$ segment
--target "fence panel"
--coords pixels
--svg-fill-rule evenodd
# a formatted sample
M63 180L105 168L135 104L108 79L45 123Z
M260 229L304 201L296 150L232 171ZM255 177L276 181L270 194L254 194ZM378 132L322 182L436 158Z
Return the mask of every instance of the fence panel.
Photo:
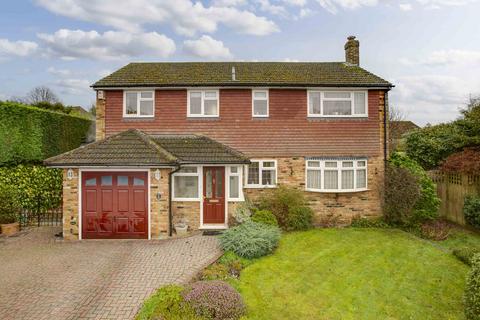
M448 220L452 221L461 225L466 225L463 213L464 198L468 195L480 195L480 175L474 175L442 173L437 171L428 172L437 186L437 194L441 200L441 203L439 209L439 215Z

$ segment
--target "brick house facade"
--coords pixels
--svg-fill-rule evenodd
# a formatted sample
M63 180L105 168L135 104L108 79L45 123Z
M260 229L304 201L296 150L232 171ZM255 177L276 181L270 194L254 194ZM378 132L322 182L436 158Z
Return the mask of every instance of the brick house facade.
M172 234L172 225L186 221L190 230L227 228L237 204L247 198L254 200L266 190L281 184L303 190L315 214L314 221L316 225L348 224L354 216L378 216L382 214L382 189L386 156L387 96L391 84L359 67L359 42L350 36L345 47L346 63L190 63L130 64L93 85L97 93L96 144L46 160L47 165L64 168L64 237L71 239L83 238L82 233L88 234L85 223L91 227L92 237L101 237L123 232L127 238L140 229L147 238L161 238ZM99 171L97 182L114 178L107 187L88 187L82 179L82 172ZM132 173L133 168L147 174L148 182L143 189L135 184L140 179ZM101 221L101 206L107 205L109 214ZM196 136L210 138L199 148ZM132 160L140 154L150 154L140 160ZM147 192L145 204L139 195ZM119 149L130 150L120 157ZM133 150L140 143L143 149ZM93 219L85 220L90 213Z

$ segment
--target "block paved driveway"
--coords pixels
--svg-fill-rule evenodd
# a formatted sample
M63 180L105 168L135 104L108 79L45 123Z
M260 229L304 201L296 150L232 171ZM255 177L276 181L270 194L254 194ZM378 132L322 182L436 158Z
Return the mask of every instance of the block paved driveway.
M5 239L0 238L0 319L133 319L143 301L159 287L166 284L188 282L204 267L214 261L220 254L216 237L197 235L186 238L166 240L95 240L75 242L59 241L54 239L54 233L61 231L53 227L40 227L22 236Z

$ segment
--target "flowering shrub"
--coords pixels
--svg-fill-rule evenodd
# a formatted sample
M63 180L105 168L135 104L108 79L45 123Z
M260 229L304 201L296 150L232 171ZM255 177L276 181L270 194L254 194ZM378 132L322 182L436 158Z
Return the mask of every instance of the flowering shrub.
M201 281L193 283L190 290L183 294L184 299L187 304L194 309L197 315L216 320L227 319L239 319L245 312L245 305L240 294L226 282L216 280L214 281Z

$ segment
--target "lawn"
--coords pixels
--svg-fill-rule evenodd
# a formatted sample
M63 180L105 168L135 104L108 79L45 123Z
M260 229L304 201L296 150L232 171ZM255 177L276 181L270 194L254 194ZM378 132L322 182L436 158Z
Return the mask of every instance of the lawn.
M241 277L235 284L244 298L248 308L247 319L449 319L463 319L463 310L462 297L468 268L446 250L399 230L365 229L346 228L348 229L325 229L287 234L283 236L279 247L273 255L260 259L242 271ZM457 245L453 238L452 246Z

